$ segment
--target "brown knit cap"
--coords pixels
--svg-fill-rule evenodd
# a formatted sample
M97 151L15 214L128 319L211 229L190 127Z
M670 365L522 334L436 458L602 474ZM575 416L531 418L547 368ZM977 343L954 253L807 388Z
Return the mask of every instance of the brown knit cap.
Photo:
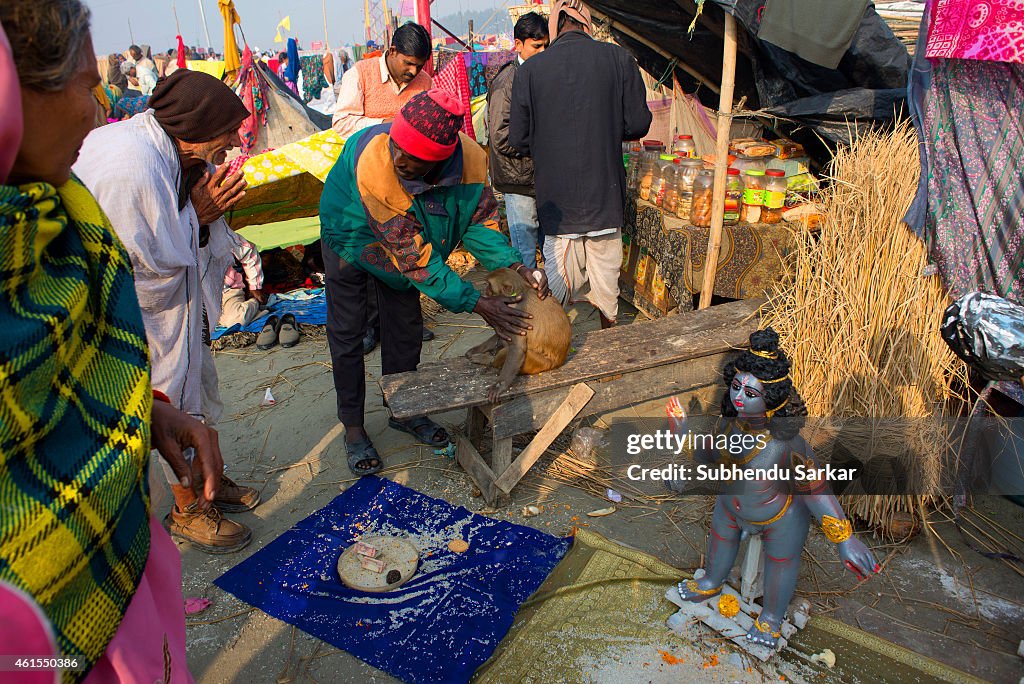
M185 142L194 143L205 142L238 128L243 120L250 115L240 98L224 83L212 76L201 72L185 70L178 70L158 83L147 105L154 110L156 119L169 135Z

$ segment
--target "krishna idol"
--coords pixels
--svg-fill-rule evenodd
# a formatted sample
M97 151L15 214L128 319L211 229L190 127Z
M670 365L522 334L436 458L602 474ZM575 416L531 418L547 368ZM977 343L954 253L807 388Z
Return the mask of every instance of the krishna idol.
M754 435L747 443L755 445L742 452L704 448L694 451L694 460L723 468L770 473L789 473L787 477L750 477L728 478L717 496L707 543L704 576L679 582L678 589L681 599L698 603L719 594L735 562L742 538L760 533L764 545L763 608L746 635L749 641L776 648L787 609L795 591L802 552L812 518L819 524L826 537L837 546L840 559L861 579L880 568L871 551L852 534L852 526L828 485L824 469L815 467L811 448L799 433L808 412L790 377L790 363L779 345L779 335L771 328L754 332L750 337L750 347L724 369L725 392L718 431L729 435L732 444L742 435ZM675 434L684 434L687 420L677 398L666 406Z

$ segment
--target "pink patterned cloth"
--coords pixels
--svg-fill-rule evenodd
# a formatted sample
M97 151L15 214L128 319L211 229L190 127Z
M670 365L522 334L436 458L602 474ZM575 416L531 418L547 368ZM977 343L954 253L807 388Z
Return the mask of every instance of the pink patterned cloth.
M227 174L230 176L240 172L246 161L247 161L254 155L243 153L229 162Z
M181 557L177 547L155 516L150 516L151 544L146 566L137 590L131 601L118 629L103 656L89 672L83 684L111 684L161 682L172 684L195 684L187 665L185 646L185 614L182 590Z
M20 96L20 87L10 46L2 27L0 27L0 102L4 103L0 110L0 183L5 183L19 149L23 130L22 111Z
M471 93L466 65L463 59L453 59L434 77L433 82L435 88L443 89L454 95L463 105L465 114L463 120L462 131L471 137L476 138L472 120L471 101Z
M241 124L239 130L242 151L247 155L253 154L257 143L260 126L266 126L267 118L267 112L269 108L265 86L260 75L254 65L253 56L247 44L242 55L239 80L236 90L250 114Z
M925 56L929 58L948 58L1003 62L1024 63L1024 0L934 0L931 6L932 15Z

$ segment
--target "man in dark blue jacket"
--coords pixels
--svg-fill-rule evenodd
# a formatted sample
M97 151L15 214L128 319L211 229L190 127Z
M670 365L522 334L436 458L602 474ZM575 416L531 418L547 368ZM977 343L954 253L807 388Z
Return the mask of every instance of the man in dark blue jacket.
M551 292L565 304L575 301L588 301L600 310L602 327L614 326L617 315L618 280L622 251L621 233L625 200L625 178L621 149L622 140L636 140L647 134L652 118L646 102L646 91L635 60L623 47L591 39L590 13L580 0L555 0L548 29L553 42L547 50L520 66L513 85L508 142L523 155L533 157L538 218L545 237L543 252Z

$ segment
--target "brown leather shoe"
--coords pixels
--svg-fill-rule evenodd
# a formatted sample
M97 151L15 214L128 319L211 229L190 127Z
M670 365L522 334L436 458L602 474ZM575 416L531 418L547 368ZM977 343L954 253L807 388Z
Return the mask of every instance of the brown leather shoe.
M212 507L205 513L197 509L194 503L182 512L175 506L164 521L171 535L185 540L207 553L222 554L234 552L242 549L250 543L252 534L248 527L240 523L225 519L217 508Z
M237 513L244 512L254 509L261 501L261 496L258 490L253 488L239 485L226 476L222 475L216 499L213 503L222 513ZM203 485L201 478L194 478L193 491L198 495Z

